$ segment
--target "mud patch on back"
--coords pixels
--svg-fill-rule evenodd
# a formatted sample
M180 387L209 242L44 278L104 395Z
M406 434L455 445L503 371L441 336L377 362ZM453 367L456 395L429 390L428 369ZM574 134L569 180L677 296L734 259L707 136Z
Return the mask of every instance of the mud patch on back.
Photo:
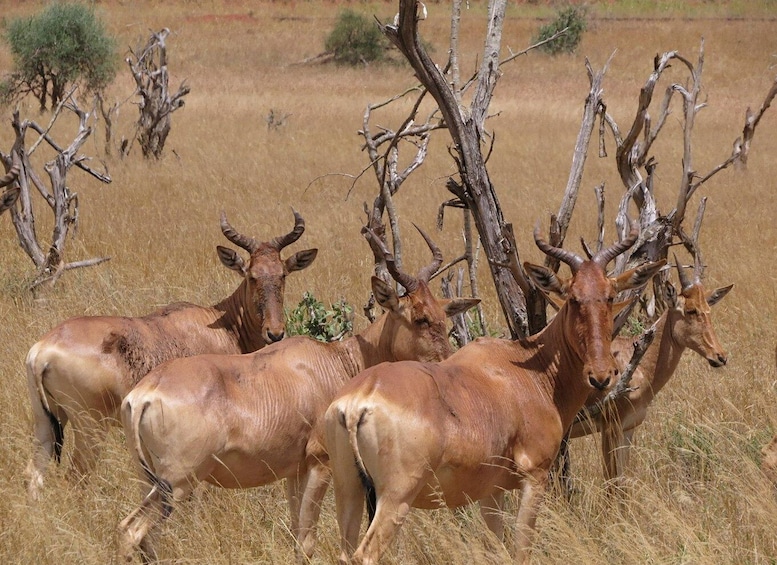
M135 328L122 332L112 332L104 339L102 349L103 353L117 356L126 369L133 383L137 382L144 376L158 365L170 359L185 357L198 353L194 351L182 340L172 336L150 330L142 333Z

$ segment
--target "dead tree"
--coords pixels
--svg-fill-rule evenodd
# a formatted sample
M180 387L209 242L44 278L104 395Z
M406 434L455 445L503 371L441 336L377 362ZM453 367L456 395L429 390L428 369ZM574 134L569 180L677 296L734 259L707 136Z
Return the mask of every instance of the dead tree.
M145 158L161 158L166 140L171 128L171 117L173 112L184 105L183 97L190 92L189 86L182 82L177 92L171 96L168 87L169 78L167 64L166 39L170 32L166 27L159 32L152 34L144 48L130 51L131 56L126 59L136 83L140 116L137 123L136 137ZM134 140L122 142L122 154L127 155Z
M459 172L460 182L452 179L447 186L471 214L480 237L505 317L513 337L522 337L540 328L531 328L529 323L537 317L527 310L527 305L539 302L524 297L535 297L537 293L521 267L511 227L504 219L495 189L489 177L483 147L488 141L485 123L491 98L499 76L499 53L506 0L493 0L489 5L489 25L481 66L476 76L472 79L475 89L469 107L461 103L461 91L451 84L441 68L435 64L423 48L418 32L419 15L422 11L415 0L400 0L398 13L393 24L381 25L381 30L409 62L421 84L431 94L439 108L443 122L453 139L452 154Z
M93 131L93 113L83 111L79 108L71 91L56 109L48 126L44 127L33 121L21 119L18 110L13 113L12 125L15 133L15 142L8 155L0 151L0 159L9 173L15 171L17 175L18 194L15 198L15 205L10 205L11 216L21 247L34 263L37 272L31 285L33 289L44 283L54 284L62 273L71 269L99 264L110 258L104 257L69 262L65 261L65 246L71 228L76 229L78 221L78 194L70 189L67 182L67 174L74 166L104 183L110 183L111 179L107 174L95 170L88 165L89 158L77 153ZM73 113L78 118L78 130L69 145L63 146L52 137L50 132L55 122L65 111ZM52 211L54 218L50 243L43 243L36 230L36 213L40 218L40 213L35 210L33 191L37 192ZM31 155L44 144L54 151L54 157L45 163L43 167L49 178L48 186L34 167ZM27 136L33 131L37 136L31 147L27 150Z

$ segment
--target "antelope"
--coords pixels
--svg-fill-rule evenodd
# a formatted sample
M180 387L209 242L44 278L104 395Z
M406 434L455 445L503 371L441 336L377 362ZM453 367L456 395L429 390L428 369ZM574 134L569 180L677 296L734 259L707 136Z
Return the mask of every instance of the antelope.
M183 302L171 304L142 317L85 316L68 319L53 329L30 348L26 360L29 395L32 407L34 452L26 470L29 497L34 500L39 498L47 466L52 458L60 463L66 423L72 423L74 440L69 476L76 481L86 478L94 466L103 440L111 424L118 424L118 410L122 400L134 385L155 366L169 359L204 353L249 353L284 337L283 295L286 275L309 266L316 257L317 249L300 251L283 260L280 255L283 249L298 240L304 231L305 224L301 215L294 211L295 223L292 232L265 242L238 233L228 222L223 211L220 223L222 232L227 239L251 254L247 264L234 249L217 245L218 256L225 266L241 274L244 280L231 295L212 307L205 307Z
M248 488L262 486L284 478L298 560L307 562L301 554L311 557L315 542L315 526L330 477L327 468L318 455L324 450L313 430L341 386L360 371L381 362L415 359L431 362L441 360L452 353L444 319L467 310L478 303L478 299L437 300L428 289L429 278L442 264L442 255L429 238L419 229L433 253L433 261L414 277L399 270L387 249L382 247L388 271L407 291L399 297L389 284L373 275L372 288L376 300L386 312L362 332L340 342L323 343L306 336L294 336L250 355L204 355L171 361L150 372L126 397L120 410L130 451L139 469L145 495L141 504L118 525L120 558L130 563L138 549L144 560L157 558L148 533L157 527L172 510L172 503L187 498L199 481L225 488ZM378 236L370 235L371 241L380 247Z
M340 562L353 563L376 564L412 508L459 507L478 500L485 523L501 539L503 532L501 511L505 491L520 488L519 537L516 541L518 563L527 561L538 509L548 478L548 472L564 435L592 389L605 389L619 371L610 351L614 311L623 306L612 304L617 292L645 284L663 263L645 264L614 278L606 277L605 268L608 263L635 243L639 229L634 223L629 237L585 259L575 253L551 246L540 237L538 227L534 233L536 244L544 253L569 265L573 276L562 282L550 268L524 263L527 272L537 286L566 299L559 312L541 332L517 342L494 338L477 338L440 363L406 362L384 364L365 370L345 385L325 413L324 422L342 546ZM370 525L356 549L366 490Z
M668 307L657 321L654 339L646 351L630 382L631 392L610 402L594 415L589 417L583 412L570 429L570 439L600 432L604 475L610 492L617 492L622 485L622 474L628 462L634 431L645 421L649 407L656 395L668 382L674 373L685 350L690 349L706 359L712 367L723 367L727 361L727 355L719 341L712 323L711 310L731 289L733 284L707 293L701 281L701 263L696 260L692 279L675 258L681 289L679 296L673 284L666 282L665 291ZM633 340L627 337L618 337L613 342L612 351L622 370L633 353ZM605 395L595 390L586 402L586 407L591 408L601 401Z

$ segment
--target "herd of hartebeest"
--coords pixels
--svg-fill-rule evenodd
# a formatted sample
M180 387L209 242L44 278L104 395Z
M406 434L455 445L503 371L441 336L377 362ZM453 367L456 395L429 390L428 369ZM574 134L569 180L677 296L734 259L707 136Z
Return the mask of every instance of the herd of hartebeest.
M145 562L156 560L151 533L201 481L225 488L250 488L285 478L291 525L300 561L313 555L317 522L324 495L332 482L341 539L340 562L377 563L411 508L458 507L477 500L485 523L501 539L503 532L503 507L506 490L519 490L517 562L527 561L538 508L565 435L574 438L601 431L605 475L610 489L617 492L635 429L644 421L650 402L673 374L685 349L694 350L716 368L728 360L711 324L710 309L732 286L706 292L696 268L691 276L677 264L679 287L667 282L664 292L668 307L655 325L655 338L634 375L630 392L587 418L579 418L580 409L597 405L613 385L634 349L630 338L612 338L614 317L625 304L613 302L619 291L643 286L665 263L646 263L614 278L606 276L607 264L634 244L639 233L635 225L628 238L587 258L550 245L535 231L535 243L545 254L568 265L573 275L565 282L546 266L523 265L532 279L560 308L543 331L522 341L482 337L454 352L447 335L446 318L469 310L478 300L434 298L427 283L443 262L439 248L420 230L434 258L415 276L401 271L380 238L368 229L365 233L375 256L405 291L401 296L381 278L372 277L372 292L385 313L359 334L326 344L304 336L284 337L284 277L313 263L315 248L281 259L281 251L302 237L305 220L296 212L293 230L266 243L238 233L221 214L223 236L250 254L247 264L234 249L216 246L222 263L244 277L231 296L211 307L177 302L143 317L82 317L65 320L30 348L26 361L36 449L27 469L29 497L39 499L48 462L62 455L65 425L72 424L71 477L79 479L91 471L110 422L122 421L128 446L147 492L139 506L119 524L119 559L131 562L139 555ZM777 483L777 435L763 450L762 471ZM14 193L5 192L0 212L13 205ZM359 541L365 502L370 523ZM0 183L13 181L13 170Z

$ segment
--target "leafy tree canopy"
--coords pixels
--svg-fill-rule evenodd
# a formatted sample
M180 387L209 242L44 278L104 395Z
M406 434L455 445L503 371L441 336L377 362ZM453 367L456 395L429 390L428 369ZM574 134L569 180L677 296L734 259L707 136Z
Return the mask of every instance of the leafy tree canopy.
M104 26L89 6L76 3L53 3L36 15L11 19L4 25L3 36L10 46L14 63L14 71L0 84L0 94L5 102L11 102L31 93L40 101L41 110L45 110L50 99L52 107L59 103L65 95L69 85L80 83L89 91L101 91L114 79L117 69L116 40L106 32Z

